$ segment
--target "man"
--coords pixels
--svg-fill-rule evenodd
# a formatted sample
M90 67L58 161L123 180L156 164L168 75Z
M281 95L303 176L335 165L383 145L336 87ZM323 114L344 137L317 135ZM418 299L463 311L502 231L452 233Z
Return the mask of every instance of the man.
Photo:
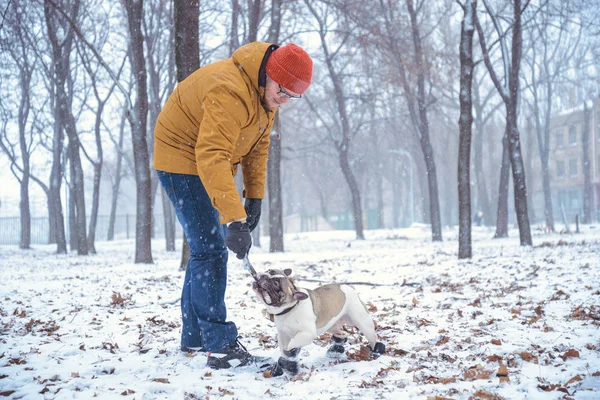
M256 42L241 47L233 53L231 58L202 67L177 85L157 119L154 136L154 166L174 208L190 246L190 257L186 270L181 300L182 322L181 350L186 351L208 351L208 367L218 369L246 365L254 359L239 342L236 324L226 320L225 294L227 279L227 246L240 260L246 256L251 246L251 232L259 222L262 199L264 195L269 138L276 110L292 98L300 98L310 85L312 76L312 59L301 47L291 44L280 47L266 43ZM241 203L233 178L241 164L243 174L245 205Z

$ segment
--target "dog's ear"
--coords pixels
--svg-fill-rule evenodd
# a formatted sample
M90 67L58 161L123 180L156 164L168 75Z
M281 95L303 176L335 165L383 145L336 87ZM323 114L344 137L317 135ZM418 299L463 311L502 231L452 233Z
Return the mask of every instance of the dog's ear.
M284 271L283 271L286 276L290 276L292 273L292 269L286 268L288 269L284 269Z
M302 292L295 292L293 295L293 297L294 299L299 301L304 300L308 298L308 295Z

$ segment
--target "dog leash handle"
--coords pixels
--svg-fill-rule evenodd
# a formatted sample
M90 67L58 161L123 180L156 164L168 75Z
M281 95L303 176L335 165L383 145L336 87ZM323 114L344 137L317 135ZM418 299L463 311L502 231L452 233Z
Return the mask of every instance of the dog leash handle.
M252 275L252 277L256 279L256 272L249 260L248 257L248 255L246 255L243 260L243 265L246 270Z

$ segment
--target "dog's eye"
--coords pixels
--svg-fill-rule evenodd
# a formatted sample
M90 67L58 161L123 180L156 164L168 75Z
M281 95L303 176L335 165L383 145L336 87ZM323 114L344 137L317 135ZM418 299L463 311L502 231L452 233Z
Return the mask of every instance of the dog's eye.
M275 280L273 282L274 287L278 289L280 286L280 285L279 281Z

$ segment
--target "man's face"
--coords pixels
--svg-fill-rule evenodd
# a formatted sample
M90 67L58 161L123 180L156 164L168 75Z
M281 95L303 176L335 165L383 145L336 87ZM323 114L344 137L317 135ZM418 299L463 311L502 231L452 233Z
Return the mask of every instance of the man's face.
M290 98L287 94L294 96L297 96L298 94L290 91L283 88L276 82L267 76L267 81L265 91L265 102L267 106L272 110L276 110L279 106L288 102Z

